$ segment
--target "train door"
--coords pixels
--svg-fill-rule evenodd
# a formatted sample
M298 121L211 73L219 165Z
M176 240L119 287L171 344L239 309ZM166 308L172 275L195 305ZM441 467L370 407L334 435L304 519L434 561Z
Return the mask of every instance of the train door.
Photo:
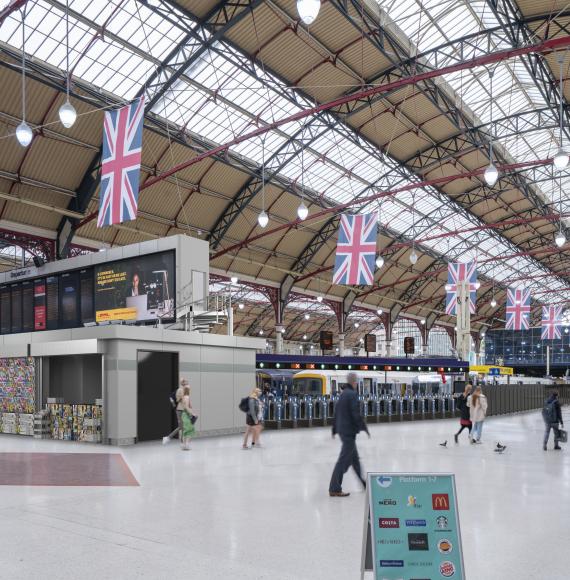
M364 377L362 381L362 394L366 396L370 396L372 393L372 379L370 378Z

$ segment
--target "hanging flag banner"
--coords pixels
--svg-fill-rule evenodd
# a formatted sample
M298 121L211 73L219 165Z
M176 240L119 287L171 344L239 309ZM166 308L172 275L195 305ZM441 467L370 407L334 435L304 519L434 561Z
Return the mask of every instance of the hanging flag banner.
M541 336L542 340L552 340L561 338L562 310L562 306L542 306L542 332Z
M144 110L144 97L140 97L132 103L119 109L105 112L104 121L101 178L97 226L102 227L133 220L137 218L140 167L142 152L142 141Z
M469 305L470 313L474 314L476 310L477 271L475 261L467 263L448 263L448 280L445 287L446 291L446 314L451 315L457 315L457 300L460 283L467 281L469 285Z
M456 580L465 580L465 575L455 481L453 474L395 473L367 473L368 500L365 507L365 526L361 565L361 579L366 571L372 571L374 580L452 578Z
M348 214L341 214L333 279L333 284L344 285L374 285L374 267L376 252L377 230L377 213L352 215Z
M530 321L531 296L530 289L518 289L508 288L507 293L506 320L506 329L513 330L518 330L529 329Z

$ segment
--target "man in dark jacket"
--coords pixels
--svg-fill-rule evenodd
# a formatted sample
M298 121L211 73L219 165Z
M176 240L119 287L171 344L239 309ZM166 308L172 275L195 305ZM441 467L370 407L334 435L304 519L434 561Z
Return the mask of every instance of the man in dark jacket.
M362 430L366 431L370 437L367 426L360 414L359 402L356 389L357 383L357 377L355 373L349 373L346 384L336 405L332 430L332 437L339 433L342 443L342 448L331 478L329 489L329 495L335 497L346 497L350 493L342 492L342 486L343 476L348 470L351 465L365 488L367 483L362 474L358 452L356 446L356 435Z
M545 423L545 432L543 446L544 451L546 451L551 428L554 432L554 450L559 450L563 449L559 446L560 436L559 426L563 427L563 423L561 409L558 397L558 392L554 391L546 401L543 410L543 419Z

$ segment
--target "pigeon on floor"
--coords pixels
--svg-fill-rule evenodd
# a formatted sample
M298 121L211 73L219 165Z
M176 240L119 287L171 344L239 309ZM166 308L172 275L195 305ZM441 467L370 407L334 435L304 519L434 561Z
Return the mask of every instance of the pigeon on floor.
M447 446L447 440L443 441L445 442L439 444L440 446L445 447Z
M502 445L499 441L494 451L498 453L503 453L507 447L506 445Z

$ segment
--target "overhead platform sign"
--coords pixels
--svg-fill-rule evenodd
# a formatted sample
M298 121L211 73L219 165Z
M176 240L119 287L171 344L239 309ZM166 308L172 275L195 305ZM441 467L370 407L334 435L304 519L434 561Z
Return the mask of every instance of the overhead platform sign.
M361 571L361 579L366 571L373 571L375 580L444 579L448 578L464 580L465 578L454 474L383 473L367 473L368 502L365 515L365 527Z

